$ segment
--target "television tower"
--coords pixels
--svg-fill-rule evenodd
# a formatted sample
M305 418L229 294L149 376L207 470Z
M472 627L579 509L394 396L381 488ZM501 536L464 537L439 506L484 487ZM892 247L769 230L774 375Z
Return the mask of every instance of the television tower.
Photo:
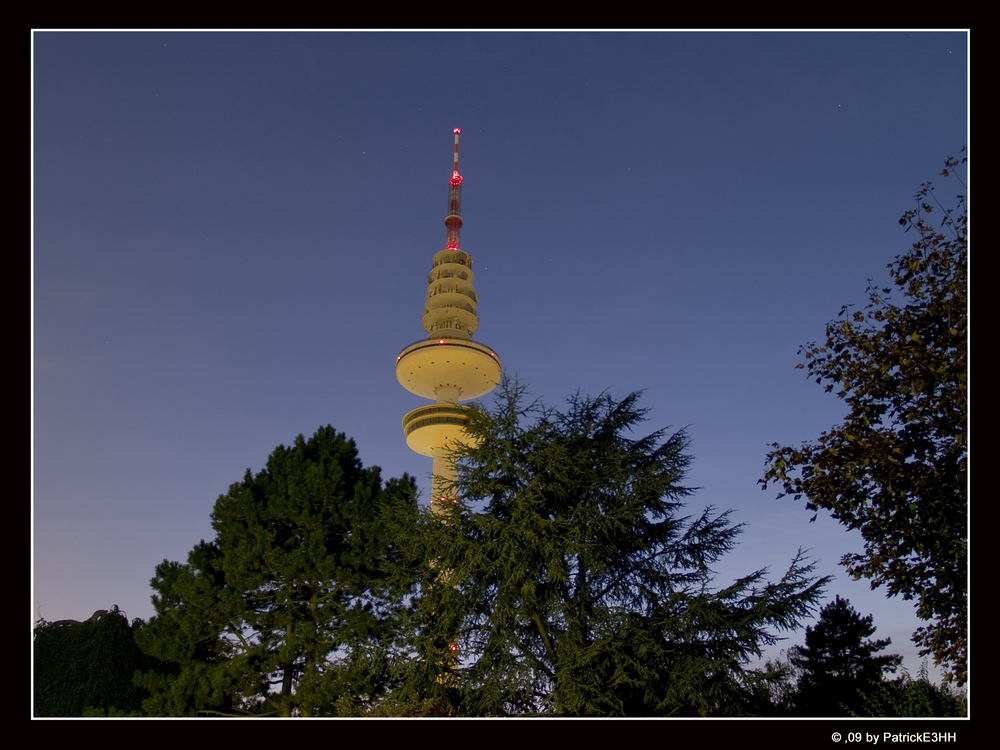
M492 391L499 382L502 362L493 350L470 339L478 327L477 306L478 299L473 285L472 256L460 248L462 178L458 170L459 128L455 128L454 161L453 171L449 180L446 247L433 256L422 323L429 336L405 347L396 358L396 375L401 385L413 393L436 403L416 408L405 415L402 422L407 444L414 452L433 457L431 511L440 512L446 506L457 502L454 491L457 474L454 460L450 456L450 442L463 439L468 407L458 402L478 398Z

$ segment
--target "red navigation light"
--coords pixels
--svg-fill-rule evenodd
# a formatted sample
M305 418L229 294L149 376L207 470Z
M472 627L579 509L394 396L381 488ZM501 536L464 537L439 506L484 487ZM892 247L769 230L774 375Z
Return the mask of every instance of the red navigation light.
M451 651L456 652L458 651L458 647L457 644L452 644L450 648Z
M439 345L443 345L445 342L445 340L443 339L439 339L438 343Z
M455 134L459 134L461 132L459 127L458 129L457 127L453 129L453 131Z

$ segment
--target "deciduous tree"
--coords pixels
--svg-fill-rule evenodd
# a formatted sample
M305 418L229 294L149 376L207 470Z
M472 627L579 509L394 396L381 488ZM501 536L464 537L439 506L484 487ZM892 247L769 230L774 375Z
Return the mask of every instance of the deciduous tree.
M863 707L851 715L870 717L964 717L968 715L967 701L964 693L948 683L937 685L929 680L926 663L923 663L916 679L904 671L903 675L891 681L884 682L869 689L860 691Z
M876 287L869 281L869 302L863 310L842 309L839 318L827 325L825 342L808 344L801 350L807 374L847 403L849 412L843 423L798 447L773 444L762 486L777 482L783 494L805 499L809 511L827 510L846 527L862 532L864 553L844 555L842 563L855 578L871 578L872 588L885 585L889 595L917 600L917 615L930 623L913 634L923 654L930 654L948 669L948 678L964 683L967 670L967 215L961 194L956 208L943 208L929 182L916 194L916 206L899 221L916 235L912 248L889 265L895 287ZM942 175L957 177L958 160L948 159Z

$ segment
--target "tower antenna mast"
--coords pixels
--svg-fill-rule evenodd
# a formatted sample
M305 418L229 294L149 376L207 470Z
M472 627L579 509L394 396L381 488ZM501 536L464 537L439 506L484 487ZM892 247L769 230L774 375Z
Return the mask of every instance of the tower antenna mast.
M462 177L458 170L459 139L460 129L456 127L453 132L455 136L454 147L454 159L453 172L449 182L448 213L445 220L445 224L447 228L447 240L446 245L447 249L456 250L460 249L460 230L463 223L461 216L461 191Z

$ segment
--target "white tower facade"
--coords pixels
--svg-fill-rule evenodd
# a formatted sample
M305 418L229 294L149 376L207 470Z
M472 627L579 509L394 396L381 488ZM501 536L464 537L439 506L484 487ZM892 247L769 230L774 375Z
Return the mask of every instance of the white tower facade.
M411 410L403 419L403 428L408 446L416 452L433 458L432 510L458 501L453 491L457 469L450 458L449 443L462 438L469 410L459 402L478 398L492 391L500 380L501 364L499 357L487 346L471 340L478 327L478 298L473 285L472 256L460 248L462 178L458 170L458 146L460 129L455 128L454 163L449 185L446 247L433 256L422 323L428 337L405 347L396 358L396 375L401 385L413 393L435 403Z

